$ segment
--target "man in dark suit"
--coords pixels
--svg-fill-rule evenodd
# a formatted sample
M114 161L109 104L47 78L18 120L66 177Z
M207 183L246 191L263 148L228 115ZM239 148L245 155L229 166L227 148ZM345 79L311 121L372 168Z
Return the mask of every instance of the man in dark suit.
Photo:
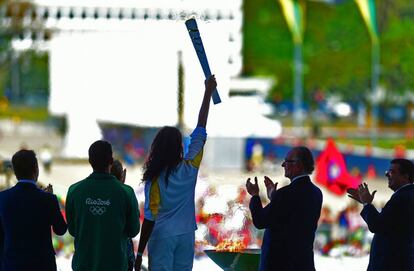
M51 235L51 225L55 234L62 235L66 232L67 227L59 208L57 197L51 193L46 192L37 188L36 183L39 173L37 159L35 153L31 150L20 150L12 157L12 164L18 183L13 187L0 193L0 230L3 234L3 238L2 242L3 250L0 261L1 265L0 270L27 271L56 271L55 252L52 244Z
M394 192L390 199L379 213L372 203L376 190L371 194L366 183L362 184L356 189L349 189L348 193L350 197L364 205L361 215L367 224L374 236L371 246L370 258L368 267L368 271L389 271L393 270L406 271L414 270L414 165L410 160L404 159L395 159L391 161L389 170L385 174L388 179L388 186Z
M312 173L314 169L314 162L312 154L308 148L304 147L296 147L289 151L282 165L285 172L285 177L289 178L291 183L283 188L277 189L277 182L275 185L266 175L264 180L267 190L267 194L270 200L269 204L263 207L259 196L259 188L257 182L257 177L255 177L255 184L250 183L250 177L245 184L248 192L252 197L250 203L250 209L252 216L254 225L259 229L265 229L261 251L260 267L260 271L300 271L315 270L314 264L313 245L317 224L320 214L322 203L322 194L319 188L312 183L308 175Z

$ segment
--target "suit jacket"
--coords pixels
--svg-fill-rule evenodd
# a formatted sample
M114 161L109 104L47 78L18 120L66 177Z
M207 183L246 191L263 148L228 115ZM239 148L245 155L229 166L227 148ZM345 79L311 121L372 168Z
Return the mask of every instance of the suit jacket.
M390 270L407 271L414 270L414 185L408 185L395 192L383 208L381 212L378 212L373 205L369 204L363 207L361 215L366 222L370 231L374 233L374 237L372 241L368 271L386 271Z
M250 203L250 208L254 225L260 229L266 228L262 245L262 251L260 263L260 271L275 271L283 270L290 271L298 271L315 270L314 264L313 245L318 220L320 216L322 201L322 194L319 188L314 185L308 176L305 176L295 180L290 184L273 192L270 203L263 208L259 196L252 196Z
M59 204L55 195L39 190L34 184L18 182L14 187L0 193L0 230L3 236L3 251L0 262L1 264L0 270L7 271L11 270L16 271L24 270L43 271L56 270L55 255L51 238L51 225L55 234L62 235L66 232L67 227L59 208Z

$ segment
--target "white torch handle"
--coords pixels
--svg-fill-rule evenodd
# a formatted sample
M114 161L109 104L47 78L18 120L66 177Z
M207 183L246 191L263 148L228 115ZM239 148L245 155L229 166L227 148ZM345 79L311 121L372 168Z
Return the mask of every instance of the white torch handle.
M210 77L212 73L211 72L208 62L207 58L202 41L197 25L196 20L192 18L186 21L185 24L189 33L192 42L200 63L204 73L206 79ZM212 95L213 103L216 104L220 103L221 101L220 97L218 93L217 89L215 89Z

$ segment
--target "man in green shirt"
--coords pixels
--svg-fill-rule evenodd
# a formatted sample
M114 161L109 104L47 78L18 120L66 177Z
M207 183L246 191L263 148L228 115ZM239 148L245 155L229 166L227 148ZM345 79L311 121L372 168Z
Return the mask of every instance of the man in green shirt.
M115 270L126 271L128 267L127 239L137 236L139 229L139 213L137 201L134 191L130 186L121 183L109 172L113 161L111 144L102 140L93 143L89 149L89 160L94 172L85 179L70 186L66 201L66 215L69 233L75 238L75 251L72 262L72 268L76 271L111 271Z

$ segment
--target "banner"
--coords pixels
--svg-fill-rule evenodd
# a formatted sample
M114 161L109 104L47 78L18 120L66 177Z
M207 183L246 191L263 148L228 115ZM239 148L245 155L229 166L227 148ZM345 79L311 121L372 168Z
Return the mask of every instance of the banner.
M375 0L355 0L356 3L359 9L367 27L370 36L373 43L378 44L379 34L377 26L376 13Z
M285 18L289 28L293 36L293 41L296 43L302 43L303 41L304 25L304 21L305 1L301 0L279 0Z
M316 163L316 181L325 187L332 192L338 195L343 195L348 188L355 188L359 185L361 181L360 177L352 176L347 170L344 158L343 156L337 148L333 140L329 139L325 148L323 152L319 156Z

